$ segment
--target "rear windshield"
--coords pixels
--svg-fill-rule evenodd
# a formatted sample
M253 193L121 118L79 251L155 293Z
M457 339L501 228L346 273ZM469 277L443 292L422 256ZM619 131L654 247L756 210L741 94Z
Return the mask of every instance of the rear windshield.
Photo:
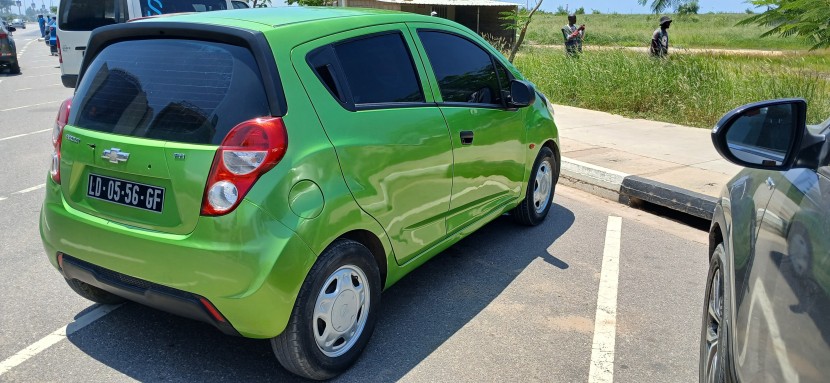
M80 81L70 115L70 124L87 129L129 136L179 142L202 144L220 144L229 130L239 123L257 117L270 116L270 111L258 67L250 51L245 48L226 44L188 40L165 39L124 41L108 46L93 60Z
M107 25L126 22L129 18L127 4L128 0L62 0L59 9L58 24L60 29L70 31L90 31L95 28Z
M164 14L184 12L201 12L221 10L227 9L227 4L226 0L140 0L141 15L145 17Z

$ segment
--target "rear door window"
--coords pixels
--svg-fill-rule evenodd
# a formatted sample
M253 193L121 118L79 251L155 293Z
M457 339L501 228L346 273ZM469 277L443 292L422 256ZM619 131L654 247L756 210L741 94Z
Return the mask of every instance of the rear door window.
M219 144L230 129L244 120L271 115L259 69L253 56L247 48L220 43L174 39L154 40L121 41L104 49L90 64L79 83L70 117L70 124L87 129L136 137L200 144Z
M221 10L227 9L227 4L226 0L139 0L142 16L152 16L164 14L186 12L201 12Z
M90 31L95 28L107 25L126 22L129 18L127 4L127 0L62 0L60 4L59 11L58 22L60 29L68 31Z
M348 40L323 47L309 54L308 60L320 80L339 101L357 106L364 105L413 103L423 103L425 99L411 54L402 35L397 32L391 32L366 36Z

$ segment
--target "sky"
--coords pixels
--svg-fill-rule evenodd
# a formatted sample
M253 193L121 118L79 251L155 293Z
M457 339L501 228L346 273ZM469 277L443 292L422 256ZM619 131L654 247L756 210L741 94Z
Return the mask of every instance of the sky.
M637 0L545 0L542 4L541 9L552 12L556 10L559 6L565 7L567 5L569 10L574 10L580 7L584 7L589 14L593 8L605 13L617 12L620 13L650 13L650 8L647 6L641 6ZM700 8L700 13L715 12L724 12L741 13L752 6L744 0L698 0ZM508 1L523 4L523 0L505 0ZM535 0L526 0L533 6ZM647 2L650 4L651 0Z

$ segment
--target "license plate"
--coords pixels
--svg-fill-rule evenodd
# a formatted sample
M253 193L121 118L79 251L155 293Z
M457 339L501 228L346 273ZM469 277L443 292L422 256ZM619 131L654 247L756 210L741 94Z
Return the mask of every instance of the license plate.
M160 187L152 186L119 179L102 176L94 174L89 174L87 195L90 197L123 205L161 213L163 205L165 189Z

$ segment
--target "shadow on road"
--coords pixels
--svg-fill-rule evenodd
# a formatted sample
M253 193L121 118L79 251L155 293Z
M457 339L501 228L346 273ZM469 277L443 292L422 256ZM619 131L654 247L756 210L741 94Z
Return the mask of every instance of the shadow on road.
M574 224L574 213L560 205L554 205L545 224L529 228L516 225L509 216L502 216L437 256L403 279L383 294L381 313L375 332L364 354L353 368L340 377L337 381L394 381L405 375L475 317L505 290L530 263L539 258L556 268L564 279L570 265L548 254L547 248ZM299 380L280 367L273 355L268 341L225 336L209 325L177 317L135 304L128 304L111 314L68 337L76 347L105 365L132 378L142 381L218 382L223 381L295 381Z

